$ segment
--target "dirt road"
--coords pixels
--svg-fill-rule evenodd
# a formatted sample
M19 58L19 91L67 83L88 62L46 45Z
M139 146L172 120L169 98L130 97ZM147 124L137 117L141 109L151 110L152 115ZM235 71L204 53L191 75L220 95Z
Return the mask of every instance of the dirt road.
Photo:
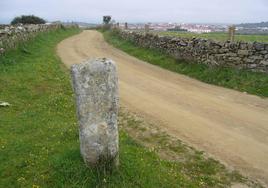
M246 175L260 179L268 184L268 100L231 90L206 84L201 82L160 68L149 64L130 56L123 52L108 45L104 40L101 34L95 31L85 31L80 34L67 39L60 43L57 50L59 55L63 61L68 67L75 63L79 63L87 58L104 57L113 59L117 64L119 72L120 94L121 103L129 109L137 113L142 114L149 120L153 120L163 127L167 132L196 147L207 152L232 167L241 171Z

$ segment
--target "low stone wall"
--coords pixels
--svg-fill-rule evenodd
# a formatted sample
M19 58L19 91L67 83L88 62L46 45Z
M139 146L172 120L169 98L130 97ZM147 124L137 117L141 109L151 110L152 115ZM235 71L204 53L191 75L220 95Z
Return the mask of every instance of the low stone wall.
M32 25L20 25L16 26L8 25L0 25L0 55L4 53L4 51L8 50L9 49L14 48L20 43L18 42L23 42L29 40L29 39L34 37L37 33L42 32L54 30L58 29L63 26L60 24L42 24L36 25L30 24Z
M119 34L122 38L130 41L142 47L158 49L178 59L184 59L200 63L211 65L223 66L230 67L235 67L241 69L249 69L253 71L264 72L268 73L268 43L260 43L256 42L254 43L238 42L232 43L228 41L224 42L220 42L211 40L196 38L183 38L164 36L159 36L157 35L133 31L124 30L120 30Z

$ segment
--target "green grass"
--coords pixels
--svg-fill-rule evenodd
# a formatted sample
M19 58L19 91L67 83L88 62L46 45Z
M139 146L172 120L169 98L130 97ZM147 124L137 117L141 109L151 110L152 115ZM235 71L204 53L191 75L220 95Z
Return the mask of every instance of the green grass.
M263 97L268 97L268 75L264 73L260 73L244 70L240 70L233 68L213 67L202 64L192 63L182 60L177 60L155 49L151 49L139 47L131 42L123 39L118 36L116 32L107 31L103 33L106 41L118 48L138 58L147 62L161 67L177 73L184 74L207 83L225 87L252 94L257 95Z
M153 31L151 32L154 33L161 35L167 36L171 36L187 38L197 37L198 38L210 39L218 41L224 41L228 40L228 35L229 34L220 32L210 33L202 33L202 34L187 32L177 32L167 31L163 32ZM235 41L254 42L263 42L268 43L268 34L266 35L255 35L251 34L251 35L240 34L236 34L235 37Z
M55 54L55 47L58 42L67 37L80 32L76 29L68 29L39 34L34 40L30 41L14 50L8 51L4 57L0 57L0 100L11 103L10 107L0 107L0 187L31 187L35 188L40 187L75 187L79 188L84 187L192 187L225 187L234 182L244 181L242 177L236 173L229 172L215 160L205 158L201 153L197 153L193 159L186 163L177 162L160 159L156 153L142 146L129 137L124 130L120 130L120 165L119 169L109 172L102 168L94 169L86 168L81 158L79 150L78 127L75 113L74 98L71 86L69 72ZM135 121L130 121L129 124L135 124Z

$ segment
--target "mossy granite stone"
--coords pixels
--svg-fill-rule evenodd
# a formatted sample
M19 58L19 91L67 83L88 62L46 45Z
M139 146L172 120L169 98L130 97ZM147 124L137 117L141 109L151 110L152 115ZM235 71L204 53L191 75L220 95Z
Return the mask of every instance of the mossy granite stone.
M87 60L80 64L76 64L71 67L71 71L74 89L76 97L77 113L79 124L79 128L80 146L81 154L87 166L97 166L108 161L112 165L117 166L119 162L118 159L119 148L118 137L118 131L117 120L119 104L118 85L118 79L116 65L112 60L104 59Z

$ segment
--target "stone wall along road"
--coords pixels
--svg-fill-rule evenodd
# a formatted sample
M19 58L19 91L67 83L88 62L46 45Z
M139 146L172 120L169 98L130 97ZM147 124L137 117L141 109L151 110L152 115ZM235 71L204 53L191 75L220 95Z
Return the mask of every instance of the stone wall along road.
M268 43L262 43L254 42L256 43L236 42L233 43L228 41L224 42L220 42L216 41L198 38L184 38L165 36L161 36L153 34L141 32L132 31L124 30L118 30L118 33L123 39L128 40L142 47L157 49L166 53L178 59L185 59L194 62L217 66L234 67L240 69L248 69L253 71L264 72L268 73Z

